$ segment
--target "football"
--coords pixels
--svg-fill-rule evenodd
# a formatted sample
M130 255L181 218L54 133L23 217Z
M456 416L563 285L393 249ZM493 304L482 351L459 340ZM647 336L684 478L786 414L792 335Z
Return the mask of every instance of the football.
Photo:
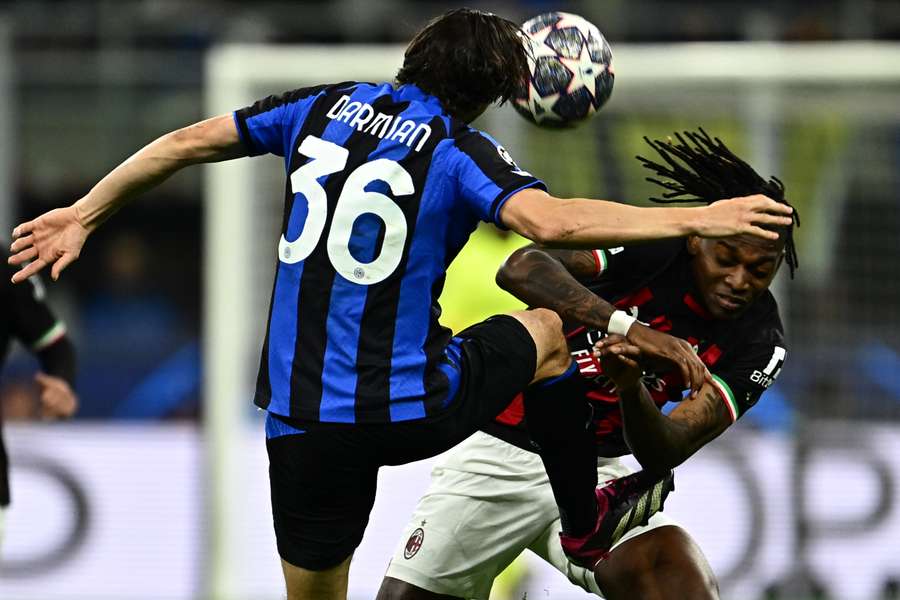
M528 54L529 76L519 89L512 103L516 110L528 120L540 126L551 127L574 126L590 118L606 103L612 92L614 81L611 47L597 27L580 16L563 12L548 12L535 17L522 24Z

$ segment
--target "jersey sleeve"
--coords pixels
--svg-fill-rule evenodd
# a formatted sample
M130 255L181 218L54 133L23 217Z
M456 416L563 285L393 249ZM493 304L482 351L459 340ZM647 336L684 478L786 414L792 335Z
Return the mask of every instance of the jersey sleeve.
M647 279L671 263L683 249L684 244L683 240L677 239L668 240L601 249L592 250L596 268L595 280L628 282Z
M732 360L723 361L722 367L712 369L713 383L731 415L732 423L739 418L757 402L766 389L773 384L782 370L786 356L786 347L780 332L771 330L766 336L739 349L740 354Z
M249 106L234 111L233 116L242 142L249 156L256 156L269 153L284 157L290 150L293 133L306 118L315 102L331 86L323 85L292 90L279 95L272 95L260 100Z
M32 352L38 352L52 345L66 334L66 328L62 321L57 319L44 301L44 289L41 281L34 276L19 284L12 284L9 280L16 268L7 266L3 275L3 293L10 333Z
M500 227L505 228L499 217L500 211L504 203L518 191L528 188L548 189L543 182L518 166L503 146L484 133L473 129L468 129L456 137L454 159L458 195L481 220L494 223Z

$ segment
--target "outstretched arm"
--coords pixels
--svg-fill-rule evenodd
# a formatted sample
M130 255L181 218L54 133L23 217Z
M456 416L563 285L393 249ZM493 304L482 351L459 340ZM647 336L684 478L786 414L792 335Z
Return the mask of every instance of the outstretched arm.
M602 370L615 382L622 414L625 438L634 456L645 470L664 473L685 461L698 450L725 430L733 421L723 398L711 383L706 383L695 397L685 399L667 416L662 413L641 381L641 369L633 359L637 351L620 337L604 347L601 359Z
M513 194L501 209L500 218L506 226L527 238L545 246L576 248L610 247L629 243L693 235L704 237L723 237L741 234L749 234L765 239L778 240L778 233L762 227L787 226L791 224L792 208L760 194L699 207L642 208L603 200L569 199L556 198L539 189L529 188Z
M167 134L150 143L118 166L93 187L88 194L69 207L54 210L16 227L13 232L12 255L9 259L9 264L18 265L30 260L30 264L14 274L12 281L16 283L23 281L48 265L52 265L51 276L55 281L63 269L77 259L88 235L128 201L157 186L181 168L194 164L223 161L246 155L232 116L227 114L205 120Z
M611 304L588 289L579 281L595 277L597 267L592 252L585 250L551 249L528 246L514 252L501 267L496 276L497 285L530 306L548 308L556 312L566 321L580 323L595 329L607 331L610 317L616 309ZM654 330L638 322L634 322L627 331L627 339L638 348L643 358L660 360L673 365L681 372L683 379L695 394L710 376L706 368L686 341Z

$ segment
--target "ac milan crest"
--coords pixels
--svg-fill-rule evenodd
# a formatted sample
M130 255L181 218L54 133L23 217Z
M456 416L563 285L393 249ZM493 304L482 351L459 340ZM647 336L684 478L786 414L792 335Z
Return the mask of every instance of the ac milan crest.
M411 535L408 540L405 547L404 554L404 559L411 559L418 551L421 547L424 539L424 530L421 528L417 528Z

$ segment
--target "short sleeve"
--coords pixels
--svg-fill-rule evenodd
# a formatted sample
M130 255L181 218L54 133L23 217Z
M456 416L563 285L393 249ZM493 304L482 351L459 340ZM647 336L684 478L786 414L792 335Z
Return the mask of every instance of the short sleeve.
M726 361L718 368L713 368L713 383L725 403L734 422L755 404L768 387L773 384L782 370L786 356L786 348L782 337L779 332L771 332L769 341L757 341L741 348L741 354L734 359Z
M518 191L528 188L548 189L543 182L518 166L503 146L482 132L472 129L466 129L455 138L455 150L453 156L459 196L481 220L503 227L499 217L503 204Z
M297 89L278 95L269 96L241 109L234 111L233 116L242 142L249 156L256 156L269 153L284 157L289 151L294 131L298 130L308 115L313 105L330 86L323 85Z

